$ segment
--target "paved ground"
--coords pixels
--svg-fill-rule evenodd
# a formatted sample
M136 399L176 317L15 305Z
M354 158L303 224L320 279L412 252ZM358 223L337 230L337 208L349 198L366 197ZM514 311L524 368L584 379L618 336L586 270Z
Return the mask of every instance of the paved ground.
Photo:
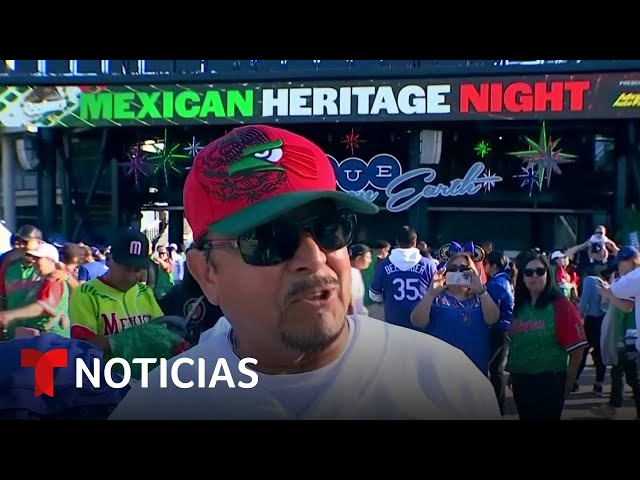
M592 364L588 364L583 373L580 379L580 392L571 394L565 405L562 418L564 420L604 420L595 416L590 412L591 407L601 405L608 402L610 391L610 377L608 368L603 387L604 391L603 396L596 396L592 391L595 378L595 370ZM625 399L622 408L619 408L615 416L615 420L634 420L636 417L636 412L630 388L625 384ZM514 420L518 420L517 410L513 401L511 392L507 387L507 398L505 419Z

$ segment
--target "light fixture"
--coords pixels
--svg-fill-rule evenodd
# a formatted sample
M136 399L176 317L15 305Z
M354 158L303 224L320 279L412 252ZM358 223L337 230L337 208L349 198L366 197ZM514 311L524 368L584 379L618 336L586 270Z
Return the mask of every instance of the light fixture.
M141 142L140 146L140 150L150 153L155 154L160 152L164 150L164 142L156 140L150 139Z

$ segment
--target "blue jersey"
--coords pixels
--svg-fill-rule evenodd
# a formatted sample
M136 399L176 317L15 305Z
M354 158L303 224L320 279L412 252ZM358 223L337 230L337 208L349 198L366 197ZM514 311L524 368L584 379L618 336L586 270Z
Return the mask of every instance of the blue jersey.
M445 291L440 294L435 298L430 311L430 320L425 330L429 334L442 340L462 350L485 375L488 373L490 351L489 326L485 323L479 298L475 296L463 301L457 299Z
M370 286L370 290L373 294L382 295L384 306L385 321L398 326L415 329L410 322L410 314L424 296L436 271L436 266L431 260L422 257L417 264L408 270L402 271L387 258L380 262L376 268L373 279Z

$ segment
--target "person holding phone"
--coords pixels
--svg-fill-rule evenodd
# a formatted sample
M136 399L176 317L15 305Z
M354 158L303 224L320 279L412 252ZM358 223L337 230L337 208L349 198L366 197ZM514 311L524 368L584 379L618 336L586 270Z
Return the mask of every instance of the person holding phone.
M469 253L458 253L449 259L444 270L437 272L425 296L412 312L411 321L415 327L425 329L425 332L446 342L462 350L484 374L488 376L490 356L489 326L495 324L500 318L500 309L480 280L475 261Z

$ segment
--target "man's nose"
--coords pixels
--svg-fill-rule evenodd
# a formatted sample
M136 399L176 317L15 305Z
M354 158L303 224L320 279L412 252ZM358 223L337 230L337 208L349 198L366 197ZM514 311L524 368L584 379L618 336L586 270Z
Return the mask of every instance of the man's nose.
M312 236L308 233L301 233L300 244L294 256L290 261L289 266L295 270L302 270L317 271L322 265L326 264L327 259L325 254L321 249Z

